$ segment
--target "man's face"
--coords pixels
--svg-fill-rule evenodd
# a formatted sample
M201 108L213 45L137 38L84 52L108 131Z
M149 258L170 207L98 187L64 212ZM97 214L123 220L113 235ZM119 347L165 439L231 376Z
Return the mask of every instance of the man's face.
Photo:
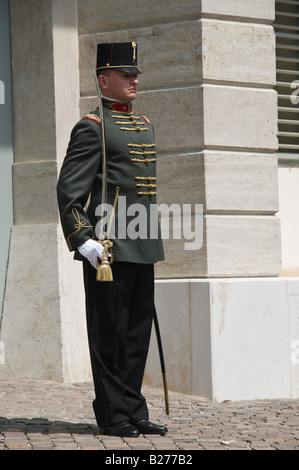
M137 74L129 73L123 71L117 70L110 70L107 75L99 75L98 80L99 80L99 84L105 97L117 100L129 102L133 101L137 97L138 83Z

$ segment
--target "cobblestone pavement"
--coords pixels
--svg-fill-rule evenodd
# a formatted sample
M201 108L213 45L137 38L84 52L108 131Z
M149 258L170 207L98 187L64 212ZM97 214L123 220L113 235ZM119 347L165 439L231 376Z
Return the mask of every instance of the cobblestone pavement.
M163 390L144 387L143 393L147 399L150 411L150 420L167 425L168 433L164 436L141 435L137 438L123 438L101 435L95 421L91 404L93 397L93 384L60 384L53 381L1 381L0 386L0 450L90 450L135 451L139 450L160 451L227 450L299 450L299 400L288 399L214 403L209 400L173 392L169 392L170 415L164 413L164 399Z

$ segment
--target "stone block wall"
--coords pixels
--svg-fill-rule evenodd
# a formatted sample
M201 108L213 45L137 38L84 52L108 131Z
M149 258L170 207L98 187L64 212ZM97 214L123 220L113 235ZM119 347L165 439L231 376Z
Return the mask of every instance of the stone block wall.
M14 143L13 188L14 223L12 229L1 332L1 339L5 348L5 363L0 366L0 378L29 378L64 381L82 381L91 379L86 334L84 296L81 265L73 260L67 248L59 222L56 194L56 187L59 168L64 157L71 129L79 118L78 99L79 95L78 46L77 11L76 4L73 0L29 0L25 2L18 0L10 0Z

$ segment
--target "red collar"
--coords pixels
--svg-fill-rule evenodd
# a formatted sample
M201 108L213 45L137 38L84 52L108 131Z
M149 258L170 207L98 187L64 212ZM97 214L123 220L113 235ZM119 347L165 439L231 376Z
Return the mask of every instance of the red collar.
M122 112L131 114L133 112L133 108L132 103L125 103L107 100L104 97L103 99L103 106L107 108L118 112Z

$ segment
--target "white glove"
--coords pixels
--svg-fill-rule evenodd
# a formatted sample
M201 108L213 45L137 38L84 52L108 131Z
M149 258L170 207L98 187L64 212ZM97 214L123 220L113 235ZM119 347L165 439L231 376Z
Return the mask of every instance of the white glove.
M91 239L89 239L83 244L77 248L80 254L86 258L96 270L98 267L98 258L102 259L103 249L104 249L102 245L96 241Z

